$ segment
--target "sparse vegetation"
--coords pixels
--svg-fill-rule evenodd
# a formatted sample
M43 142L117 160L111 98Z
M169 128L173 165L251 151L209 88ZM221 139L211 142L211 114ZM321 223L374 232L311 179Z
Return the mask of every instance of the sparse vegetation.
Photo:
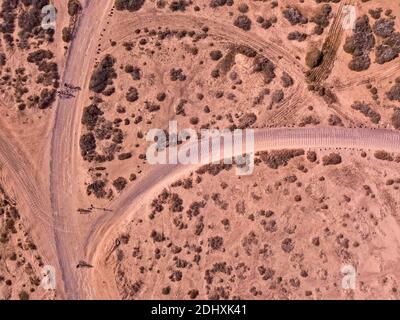
M393 112L393 114L391 118L392 124L396 130L397 129L400 130L400 109L398 108L396 108Z
M126 179L122 177L121 177L117 178L117 179L113 181L113 186L118 190L116 191L121 191L126 187L127 183L128 183Z
M251 28L251 24L252 24L251 20L248 16L244 15L239 15L234 21L234 26L235 26L245 31L249 31Z
M305 154L304 150L300 149L296 149L298 150L283 150L267 152L261 152L260 155L261 160L271 168L273 169L277 169L281 166L286 166L290 160L296 157L302 156Z
M116 61L111 55L106 55L99 64L94 71L91 77L89 85L89 89L97 93L101 93L106 89L107 85L112 84L113 80L117 77L117 75L113 67Z
M356 71L363 71L368 69L371 63L371 60L369 56L370 51L372 50L375 44L375 38L372 32L372 29L369 23L369 19L367 15L364 15L356 20L354 31L352 36L348 37L344 45L344 51L354 56L349 64L349 69Z
M380 122L381 118L380 114L379 114L372 109L369 104L367 104L362 102L356 101L357 102L353 103L351 107L355 110L356 110L360 111L363 115L369 118L374 124L378 124Z
M139 95L138 91L135 87L131 87L128 90L127 94L126 92L126 100L130 102L134 102L138 100L139 99Z
M314 48L308 52L306 56L306 63L309 68L314 68L318 66L322 63L323 59L323 52L316 48Z
M82 153L83 156L90 152L94 151L96 148L96 140L93 134L94 133L89 132L81 136L80 141L80 146Z

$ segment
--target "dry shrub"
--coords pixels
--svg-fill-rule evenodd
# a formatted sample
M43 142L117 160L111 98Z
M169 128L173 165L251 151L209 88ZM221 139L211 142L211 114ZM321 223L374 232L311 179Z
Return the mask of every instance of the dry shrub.
M340 155L335 153L330 153L332 154L327 155L322 158L322 161L324 166L333 165L337 165L341 163L342 161L342 159Z
M277 169L281 166L286 166L290 160L296 157L301 156L305 154L305 151L302 149L296 149L294 150L282 150L267 152L261 152L260 155L261 160L271 168L273 169Z
M394 160L391 154L385 151L376 151L374 154L375 158L379 159L380 160L388 161L392 161Z

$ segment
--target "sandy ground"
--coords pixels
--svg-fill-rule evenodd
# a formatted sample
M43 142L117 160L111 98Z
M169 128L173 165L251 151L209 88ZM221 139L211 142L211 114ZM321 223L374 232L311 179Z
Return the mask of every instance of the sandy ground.
M353 30L341 27L345 4L355 5L357 17L368 14L371 27L377 19L371 17L370 9L382 8L381 16L394 21L393 29L399 31L398 4L386 1L332 3L322 34L315 34L316 18L324 6L311 0L299 1L240 1L231 6L210 7L210 1L197 1L184 9L173 11L169 1L146 1L140 10L133 12L115 10L111 1L81 1L82 10L76 17L74 40L68 45L61 40L61 29L71 23L65 1L53 1L58 10L57 25L53 43L34 44L30 50L10 49L1 41L0 53L6 53L7 65L0 68L2 75L23 65L29 75L26 86L38 95L43 88L33 80L39 75L34 65L24 62L33 49L44 48L53 52L62 91L66 83L81 87L70 98L60 97L47 109L29 108L19 111L11 83L1 83L2 137L0 141L3 187L16 200L27 234L33 238L45 264L54 266L57 276L56 292L32 294L31 298L189 299L196 298L302 299L397 298L397 236L399 135L393 119L399 102L385 94L394 86L400 65L398 58L381 65L375 62L375 48L386 40L376 35L375 46L370 53L371 65L366 71L356 72L347 68L352 56L342 49ZM199 130L203 128L257 128L256 150L260 152L283 149L300 149L305 154L276 169L271 169L268 154L262 153L254 175L240 179L230 170L214 175L196 173L198 166L150 166L144 155L149 146L144 137L152 127L167 130L170 120L177 120L178 127ZM115 77L111 77L102 93L90 90L92 75L107 55L112 57ZM183 201L181 211L171 212L169 196L160 212L152 216L152 202L165 189ZM341 285L343 266L354 266L357 275L356 290L344 290ZM4 298L17 298L26 280L20 269L7 267L18 281L12 283L12 293L5 291ZM307 53L313 48L324 48L325 57L319 66L310 71L305 62ZM89 132L96 135L96 153L82 158L81 137ZM288 7L296 7L309 22L290 22L284 15ZM92 128L83 120L91 103L101 111ZM245 15L252 21L250 31L235 26L236 18ZM333 152L341 157L341 164L325 166L322 159ZM288 34L295 31L307 35L304 41L288 40ZM179 179L194 180L190 187L172 187ZM199 214L190 214L190 204L203 202ZM377 160L376 151L385 150L390 161ZM312 162L306 159L308 151L316 151L318 161ZM10 252L16 242L9 242L2 252ZM83 260L94 267L76 267ZM203 225L201 234L195 234L199 225ZM126 98L129 91L138 97Z

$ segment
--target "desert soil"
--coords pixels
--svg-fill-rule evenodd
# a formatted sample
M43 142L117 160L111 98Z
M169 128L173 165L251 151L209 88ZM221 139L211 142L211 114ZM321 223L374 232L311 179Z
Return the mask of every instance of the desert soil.
M179 1L132 0L130 9L124 0L25 2L1 0L0 23L0 299L398 299L399 224L400 152L400 3L386 0L278 1L215 0ZM176 121L179 130L189 128L198 133L203 129L255 129L255 171L249 176L237 176L236 165L151 165L145 155L151 143L145 136L154 127L168 132L171 121ZM55 29L43 30L39 13L44 5L53 5L57 10ZM50 290L41 283L47 265L55 269L56 287ZM343 288L344 269L354 270L355 288Z

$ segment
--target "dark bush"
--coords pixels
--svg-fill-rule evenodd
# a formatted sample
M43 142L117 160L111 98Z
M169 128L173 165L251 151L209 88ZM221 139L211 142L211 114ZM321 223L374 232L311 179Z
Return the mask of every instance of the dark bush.
M170 71L170 77L171 81L177 81L177 80L181 81L185 81L187 77L186 76L181 68L177 69L173 68Z
M208 243L210 247L214 250L219 250L223 245L223 238L219 236L215 236L208 239Z
M294 249L294 243L292 239L288 238L287 238L282 241L281 247L284 252L289 253Z
M231 6L233 5L233 0L211 0L210 3L210 7L213 8L224 6L224 5Z
M387 38L383 41L383 44L387 45L391 47L399 53L400 53L400 32L397 32L393 33Z
M133 65L126 65L125 68L125 72L130 73L134 81L135 80L140 80L141 78L141 72L140 68L132 66Z
M125 188L127 184L127 180L124 178L122 177L121 177L117 178L117 179L113 181L113 185L116 189L117 191L121 191Z
M172 1L169 7L170 10L174 12L176 11L180 11L182 12L186 10L186 7L190 5L190 2L186 0L175 0L177 1Z
M399 101L400 101L400 83L396 83L386 94L387 98L392 101L396 100Z
M372 18L377 19L379 19L381 17L382 9L383 8L378 8L376 9L371 9L369 10L369 14L370 14Z
M280 150L268 152L261 152L260 155L261 160L271 168L273 169L277 169L281 166L286 166L291 159L300 156L304 155L305 153L303 149L297 149L293 150Z
M393 161L393 158L391 154L385 151L376 151L374 154L375 158L376 158L380 160L389 161Z
M293 40L297 41L302 42L306 40L307 38L307 34L299 32L300 31L293 31L295 32L290 32L287 37L288 40L295 41Z
M275 71L276 66L274 65L272 61L265 57L257 57L255 60L254 69L253 67L254 72L261 72L264 74L266 83L270 83L276 76Z
M157 104L152 102L146 101L145 104L145 109L149 111L150 112L156 112L160 110L160 105Z
M87 194L90 195L93 193L94 193L97 198L103 198L106 196L106 192L105 190L106 184L104 181L100 180L97 180L92 183L93 184L88 185L87 190Z
M251 23L252 23L250 19L245 15L240 15L235 19L233 24L237 27L242 29L246 31L249 31L251 28Z
M156 99L161 102L163 102L165 100L166 96L167 95L163 92L159 92L161 93L158 93Z
M117 77L116 73L113 67L115 63L115 59L110 55L108 53L103 59L94 71L91 77L89 85L89 89L97 93L100 93L104 91L108 84L111 84L113 79Z
M316 162L317 160L317 155L315 151L308 151L307 154L307 159L311 162Z
M256 51L252 48L248 46L244 45L239 45L236 49L237 53L241 54L249 58L255 58L257 55L257 51Z
M356 71L358 72L366 70L370 67L371 63L371 59L369 58L368 54L364 54L359 56L354 56L350 62L348 66L350 70Z
M324 166L333 165L337 165L341 163L342 161L342 159L340 155L335 153L330 153L332 154L327 155L322 158L322 162Z
M386 38L390 36L394 31L394 21L388 19L382 18L378 20L377 20L374 25L373 28L374 33L379 36L383 38Z
M320 9L311 19L311 22L315 23L320 28L321 28L323 32L323 29L329 26L329 17L332 11L332 7L328 4L324 4Z
M219 69L213 69L211 73L211 77L214 78L215 78L215 79L220 77L220 73Z
M190 299L194 300L192 299L196 299L199 294L199 291L194 289L192 291L191 289L188 293L188 294L190 298Z
M308 19L304 17L300 11L297 8L289 6L284 10L283 11L283 16L289 21L291 25L304 24L308 23Z
M309 68L314 68L318 66L322 63L323 59L323 52L316 48L313 48L307 53L306 58L306 63Z
M52 90L47 89L43 89L40 94L40 99L38 105L39 109L45 109L49 107L55 100L56 96L56 90L52 89Z
M52 59L54 55L53 54L50 50L46 50L41 49L37 50L28 54L27 60L29 63L33 63L39 65L39 63L46 59Z
M272 94L272 102L275 104L280 103L284 98L284 94L283 90L279 89L277 90L275 90Z
M49 5L49 0L35 0L29 1L31 0L25 0L25 3L27 3L27 1L31 2L31 3L33 7L33 8L41 10L44 6Z
M68 3L68 13L70 16L74 16L79 13L82 9L82 7L79 1L80 0L69 0Z
M21 29L23 33L31 33L35 28L40 26L42 19L42 15L40 10L38 9L32 8L27 11L22 11L18 18L18 25Z
M282 86L285 88L292 86L294 84L294 80L293 79L287 72L283 72L282 77L281 75Z
M349 68L354 71L360 71L367 70L371 63L369 56L370 51L372 50L375 44L375 38L373 34L369 23L369 19L367 15L364 15L356 20L354 31L352 36L347 37L343 48L345 52L353 55L353 59L349 64Z
M261 23L261 27L264 29L270 29L268 28L272 27L272 23L271 20L265 20L265 21Z
M392 125L393 125L395 129L399 129L400 131L400 109L398 108L396 108L393 113L392 118L391 116Z
M69 43L72 39L72 32L70 28L68 27L64 27L62 30L62 40L67 43Z
M249 10L249 6L247 4L243 3L238 6L238 11L242 13L247 13Z
M151 239L152 238L154 242L161 242L165 241L165 237L163 233L162 232L158 232L154 230L153 229L150 235Z
M240 118L238 127L239 129L243 129L250 128L257 120L257 116L253 113L246 113Z
M6 55L4 53L0 53L0 66L4 66L5 65L7 60L6 59Z
M12 35L15 29L15 20L17 15L16 12L15 12L18 6L18 1L12 0L3 0L1 6L1 11L0 16L3 20L3 22L0 26L0 32L4 33L4 36L6 40L9 44L11 44L13 40Z
M104 90L103 93L104 96L110 96L115 93L115 87L111 86L113 87L109 87Z
M343 124L341 118L336 115L331 114L328 120L329 125L334 126L343 126Z
M97 120L99 124L98 124L96 129L95 131L95 135L96 139L102 140L106 140L111 139L112 135L113 126L111 122L112 121L105 121L105 119L103 118Z
M394 49L394 48L387 45L382 45L384 44L377 46L375 51L376 57L376 62L379 64L383 64L391 61L398 57L399 54L397 50Z
M96 140L93 134L94 133L88 132L90 133L83 134L80 139L80 147L83 154L84 155L85 155L89 152L94 151L96 148Z
M139 99L139 95L138 90L134 87L130 87L126 95L126 100L130 102L134 102L138 100Z
M221 51L219 50L214 50L210 52L210 56L212 60L217 61L221 59L222 57L223 56Z
M93 130L97 122L98 116L102 115L104 113L94 104L92 104L84 108L82 117L81 122L82 124L86 126L88 130Z
M356 55L362 54L365 51L370 51L373 47L375 43L375 39L372 33L372 30L370 26L368 17L365 15L356 20L356 24L353 36L349 38L352 43L353 49L352 53Z
M125 160L130 159L132 157L132 153L128 152L130 153L123 153L118 155L118 159L122 161Z
M26 291L22 290L19 294L19 296L18 294L20 300L29 300L29 295Z
M352 109L360 111L363 115L369 118L373 123L377 124L380 122L381 118L380 114L376 112L371 108L369 104L364 103L357 101L351 105Z

